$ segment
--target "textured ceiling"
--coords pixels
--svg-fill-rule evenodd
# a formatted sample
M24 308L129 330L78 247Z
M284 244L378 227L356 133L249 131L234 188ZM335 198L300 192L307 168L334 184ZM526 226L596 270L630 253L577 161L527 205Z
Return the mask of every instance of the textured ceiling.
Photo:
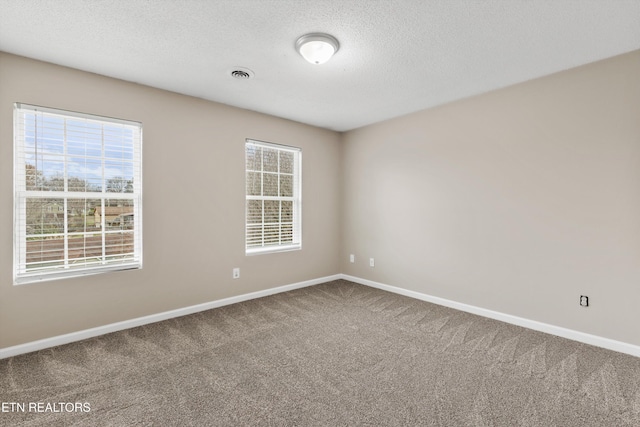
M12 53L232 105L330 129L342 131L489 91L640 48L640 0L210 0L0 0L0 50ZM310 32L326 32L336 37L342 46L334 58L324 65L310 65L293 50L297 37ZM253 70L256 76L249 80L232 79L228 72L238 65Z

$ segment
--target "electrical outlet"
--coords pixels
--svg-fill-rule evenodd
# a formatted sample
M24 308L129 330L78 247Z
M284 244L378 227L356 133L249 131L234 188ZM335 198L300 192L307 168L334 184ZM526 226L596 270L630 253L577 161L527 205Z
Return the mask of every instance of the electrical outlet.
M374 258L370 258L370 262L369 263L370 267L374 267L375 265Z
M589 305L588 296L581 295L580 298L580 306L584 307L588 307Z
M354 254L350 254L350 263L354 263L355 261L355 256Z
M240 269L238 268L234 268L233 271L233 279L238 279L240 276Z

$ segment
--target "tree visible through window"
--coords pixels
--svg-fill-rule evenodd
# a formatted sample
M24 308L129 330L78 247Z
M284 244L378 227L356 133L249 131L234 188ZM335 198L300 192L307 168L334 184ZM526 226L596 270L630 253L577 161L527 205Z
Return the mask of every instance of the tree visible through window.
M255 141L247 140L245 146L246 162L246 254L296 249L300 249L301 242L301 151L297 148Z
M141 125L137 123L21 104L16 104L14 113L15 171L14 187L15 191L14 276L16 283L50 279L117 269L140 268L142 259L141 221Z

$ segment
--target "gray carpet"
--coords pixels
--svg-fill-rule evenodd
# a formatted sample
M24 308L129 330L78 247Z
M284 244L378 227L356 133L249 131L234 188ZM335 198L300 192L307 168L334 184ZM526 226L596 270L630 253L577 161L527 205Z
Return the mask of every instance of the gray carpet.
M0 412L0 425L9 426L104 426L156 425L163 426L493 426L640 426L640 359L552 336L344 281L335 281L145 326L0 361L0 402L88 402L91 412Z

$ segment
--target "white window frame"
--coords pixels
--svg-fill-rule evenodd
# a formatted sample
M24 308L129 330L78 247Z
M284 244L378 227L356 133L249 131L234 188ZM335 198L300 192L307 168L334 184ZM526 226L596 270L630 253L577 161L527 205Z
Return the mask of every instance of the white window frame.
M302 152L301 148L250 139L246 139L244 152L245 154L245 194L246 198L245 205L245 251L246 255L253 255L298 250L302 249ZM269 149L292 153L294 157L293 172L293 197L277 196L263 196L249 195L247 179L248 172L256 172L252 170L249 170L247 162L247 148L250 146ZM292 242L288 242L276 244L264 244L264 212L263 215L263 220L261 224L263 236L261 246L249 245L249 229L252 225L249 222L249 200L259 200L264 201L271 200L292 202L293 207ZM264 172L264 165L261 161L261 176L268 172ZM280 229L280 233L282 233L282 221L278 222ZM278 166L278 174L280 174L280 166Z
M142 268L142 123L20 103L14 103L14 256L13 271L14 285L60 279L114 271ZM96 158L102 162L102 176L101 191L68 191L67 184L68 176L67 169L68 155L66 130L63 144L64 150L60 157L64 167L64 191L44 191L28 190L26 182L26 127L25 123L27 115L42 117L54 117L64 120L65 130L67 121L83 121L101 125L124 127L131 132L133 152L133 179L132 192L107 192L105 173L105 148L104 131L102 138L102 155ZM101 215L101 222L99 230L85 231L86 234L102 234L102 257L79 266L71 265L68 250L68 241L71 235L66 227L69 211L66 207L68 199L100 199L103 213L106 200L131 200L133 207L133 253L122 259L109 259L105 251L105 237L108 233L105 221L105 214ZM64 265L40 268L27 263L27 216L26 212L27 198L62 199L64 204L62 208L64 225L64 233L60 234L64 241Z

